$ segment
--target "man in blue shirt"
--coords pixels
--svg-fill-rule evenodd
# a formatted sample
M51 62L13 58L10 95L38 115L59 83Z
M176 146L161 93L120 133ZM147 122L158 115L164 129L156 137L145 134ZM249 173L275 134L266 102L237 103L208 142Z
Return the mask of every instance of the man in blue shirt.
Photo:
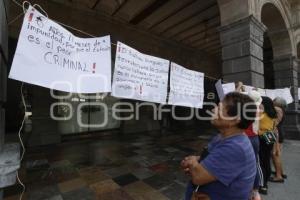
M254 152L248 137L244 134L244 130L254 121L256 113L256 107L252 99L246 95L238 93L229 93L219 105L213 111L214 115L211 123L219 130L220 134L215 137L208 145L208 155L199 161L200 158L196 156L191 156L187 157L182 161L181 165L185 172L190 175L192 180L187 189L186 200L190 200L194 191L197 190L197 194L202 196L203 199L218 200L247 200L250 198L256 173L256 164Z

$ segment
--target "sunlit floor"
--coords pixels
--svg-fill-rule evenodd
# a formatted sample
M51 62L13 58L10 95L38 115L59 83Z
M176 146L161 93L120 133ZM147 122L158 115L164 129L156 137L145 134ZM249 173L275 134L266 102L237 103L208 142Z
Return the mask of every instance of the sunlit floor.
M164 200L168 199L177 200L183 199L185 188L188 178L182 172L179 165L181 160L187 155L199 153L204 145L207 143L206 137L200 138L196 134L182 133L162 137L158 136L151 136L144 134L109 137L72 142L63 143L63 144L37 148L32 148L28 150L20 175L27 187L25 195L23 199L34 200L97 200ZM4 190L4 194L5 200L19 199L19 194L21 191L21 186L15 185Z

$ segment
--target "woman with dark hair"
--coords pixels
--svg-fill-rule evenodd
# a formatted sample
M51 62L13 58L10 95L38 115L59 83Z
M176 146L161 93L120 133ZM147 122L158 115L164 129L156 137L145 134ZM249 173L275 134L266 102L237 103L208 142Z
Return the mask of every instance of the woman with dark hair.
M271 131L272 132L274 131L275 125L275 121L277 117L277 114L272 100L268 97L262 97L262 101L261 108L263 112L260 118L258 134L261 136L267 132ZM269 179L271 175L271 158L273 146L273 144L269 144L265 141L263 137L260 137L260 146L259 155L263 176L263 185L260 189L260 193L263 194L267 194L267 191L268 187L267 182Z
M256 163L254 151L250 141L244 132L255 119L257 107L249 96L234 92L226 95L224 99L220 102L218 106L213 109L213 115L211 121L212 125L218 129L220 134L214 137L208 145L207 152L200 156L189 156L183 159L181 166L185 173L191 176L191 180L187 188L185 200L195 199L200 200L249 200L252 191L256 173Z

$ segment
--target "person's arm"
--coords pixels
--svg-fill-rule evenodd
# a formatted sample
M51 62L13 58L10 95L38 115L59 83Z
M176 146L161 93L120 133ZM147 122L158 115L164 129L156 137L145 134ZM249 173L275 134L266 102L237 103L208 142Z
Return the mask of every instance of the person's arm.
M204 185L213 182L217 180L227 186L231 184L234 179L244 170L245 166L245 155L243 150L239 146L229 142L218 146L219 147L215 149L199 164L197 160L192 158L191 159L185 158L186 169L190 174L192 178L192 182L196 185Z
M239 92L244 92L244 87L242 82L237 82L236 85L236 90L234 91Z
M197 157L186 157L183 162L183 165L186 166L184 170L187 173L191 176L193 184L198 185L203 185L216 181L216 178L207 171L198 161Z
M194 167L190 169L191 173L192 179L193 184L198 185L203 185L216 181L216 178L212 175L199 163L200 164L195 165Z

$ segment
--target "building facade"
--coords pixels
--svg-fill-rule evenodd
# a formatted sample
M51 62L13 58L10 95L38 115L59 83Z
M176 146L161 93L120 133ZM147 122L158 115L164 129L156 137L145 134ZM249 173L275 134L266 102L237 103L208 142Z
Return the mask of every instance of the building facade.
M217 79L222 77L226 81L241 81L248 85L264 88L275 88L290 87L295 100L293 104L289 105L285 127L290 138L300 138L300 133L298 103L298 88L300 84L300 71L298 61L300 54L300 1L296 0L183 0L79 0L72 1L68 0L53 0L43 1L34 1L42 6L50 18L96 36L111 35L113 43L120 41L144 53L170 60L190 69L202 72ZM26 94L32 108L32 135L29 143L36 145L61 142L62 135L75 134L85 132L93 132L99 130L82 130L71 121L59 122L52 120L48 114L51 103L58 101L50 97L49 90L28 85ZM133 120L119 123L112 120L110 125L104 130L118 129L127 134L137 132L149 132L162 129L163 124L152 119L151 108L143 108L140 120ZM7 118L6 123L8 132L14 132L19 125L15 119L19 109L14 105L19 104L20 98L18 93L19 83L9 79L8 84ZM10 47L10 60L11 62L22 21L22 17L9 25ZM9 6L10 19L14 19L19 13L23 12L22 8L11 2ZM93 118L101 118L101 111L89 109L87 117L91 122ZM180 127L197 127L198 123L193 120L180 125ZM70 29L76 36L89 37L86 34ZM100 101L110 104L118 100L113 98L104 100L100 98ZM183 113L186 111L182 108L178 112ZM174 128L179 124L173 123ZM115 51L114 45L111 51ZM70 98L65 101L72 101ZM114 52L112 56L114 61Z

